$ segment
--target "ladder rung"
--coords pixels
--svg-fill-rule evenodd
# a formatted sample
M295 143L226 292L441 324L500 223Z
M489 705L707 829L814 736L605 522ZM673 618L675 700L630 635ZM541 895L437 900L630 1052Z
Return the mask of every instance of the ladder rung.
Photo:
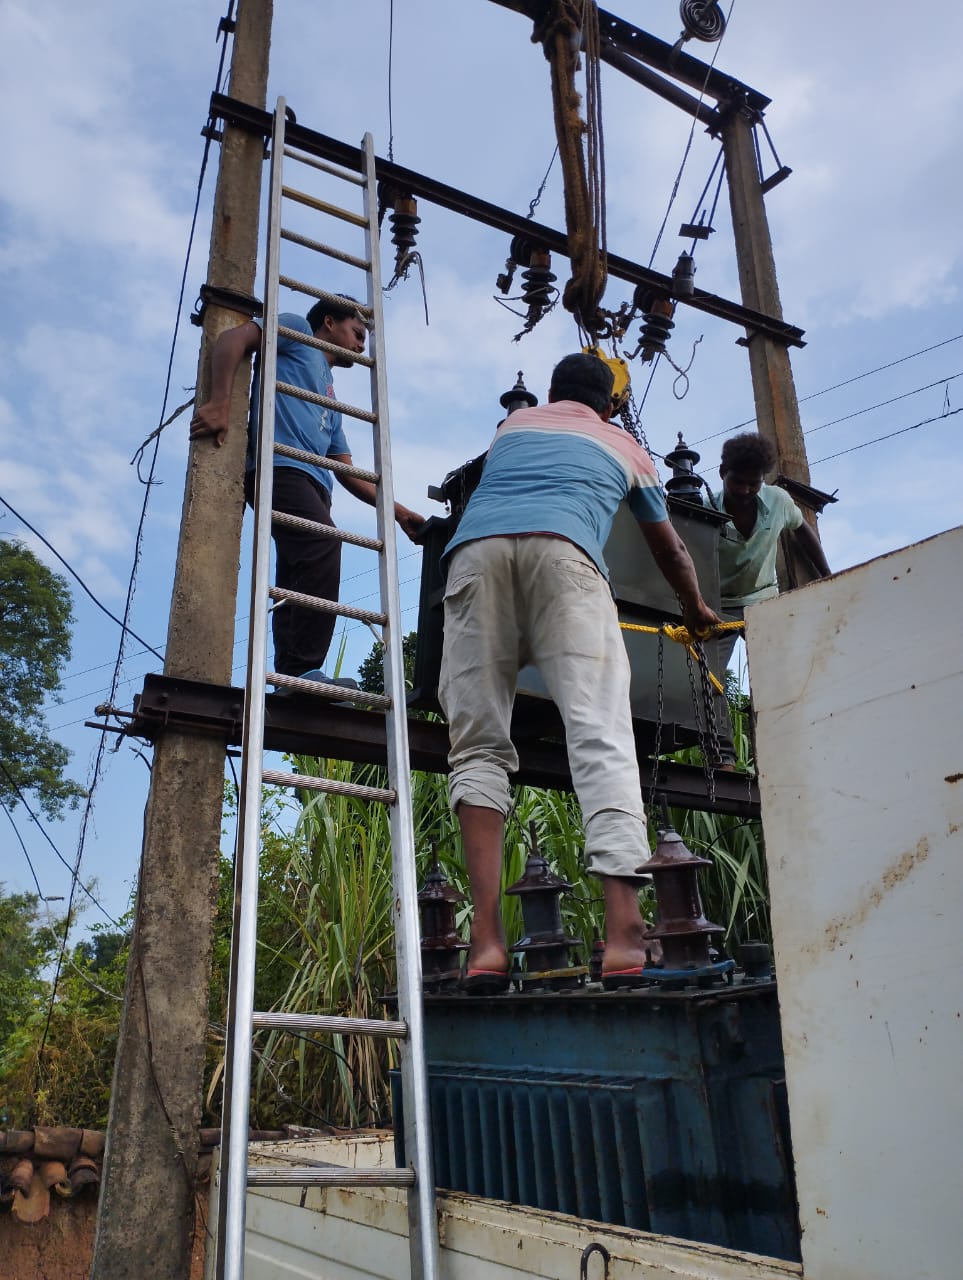
M277 1012L253 1012L253 1028L306 1032L365 1035L378 1038L407 1039L408 1027L406 1022L357 1018L340 1016L304 1014Z
M342 179L360 186L366 185L363 177L358 174L324 162L285 145L283 151L284 155L299 162Z
M353 363L372 368L375 362L373 357L363 355L324 341L285 326L279 325L278 330L279 334L332 355L349 359Z
M285 688L343 702L351 702L364 706L374 706L386 709L393 705L389 696L318 681L269 672L266 676L266 682Z
M340 782L323 778L265 770L262 775L264 782L282 786L295 787L381 802L387 804L394 803L397 799L396 791Z
M324 613L329 613L363 622L370 625L387 625L387 614L362 609L336 601L332 601L286 589L273 587L268 590L270 598L280 601L286 601L294 605L311 608Z
M282 196L324 213L337 217L345 221L364 228L368 227L368 221L366 217L341 208L315 197L288 187L282 187Z
M278 393L289 395L299 399L318 404L351 417L374 424L377 424L377 416L373 413L320 394L302 389L294 385L278 381L275 385Z
M412 1186L415 1182L414 1170L408 1169L363 1169L332 1166L320 1167L307 1165L284 1168L249 1167L247 1175L247 1186L332 1186L336 1187L379 1186Z
M277 511L272 511L272 523L314 532L320 536L381 552L384 544L381 540L343 530L335 527Z
M282 227L279 234L283 239L358 268L364 271L370 270L370 261L369 261Z
M348 475L363 479L375 484L380 483L380 476L375 472L344 463L289 446L275 443L274 448L275 453L327 469L336 475Z
M279 283L296 291L301 292L344 309L347 304L344 296L334 294L283 275L278 275ZM350 305L368 322L373 321L373 313L371 308L354 300L350 300Z

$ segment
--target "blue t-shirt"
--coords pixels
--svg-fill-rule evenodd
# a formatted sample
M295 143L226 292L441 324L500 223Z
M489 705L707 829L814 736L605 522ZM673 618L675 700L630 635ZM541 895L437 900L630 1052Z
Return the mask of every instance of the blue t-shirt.
M545 533L564 537L585 551L608 577L603 552L619 502L627 498L632 513L642 523L659 523L669 518L660 482L650 457L624 430L603 421L591 408L573 401L559 401L516 411L501 426L489 450L482 477L444 554L467 542L487 537Z
M275 442L324 457L351 453L342 429L340 412L285 394L276 396L275 421ZM332 373L324 352L279 334L277 352L277 380L331 398L335 397ZM249 421L248 471L254 469L260 387L260 359L258 355L255 365ZM274 465L303 470L330 491L334 486L331 472L315 465L276 455ZM294 313L282 313L278 318L279 325L313 336L307 319Z

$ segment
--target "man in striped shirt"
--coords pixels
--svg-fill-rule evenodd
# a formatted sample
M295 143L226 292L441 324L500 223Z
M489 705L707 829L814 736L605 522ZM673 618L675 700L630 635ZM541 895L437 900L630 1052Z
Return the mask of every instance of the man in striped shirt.
M474 909L466 989L484 993L508 989L508 957L499 900L504 820L509 808L509 776L519 765L509 732L518 671L529 662L537 667L564 721L570 769L583 814L587 868L603 883L607 941L604 977L634 975L645 963L638 871L649 851L629 702L630 671L602 552L620 501L627 500L662 574L679 595L686 625L699 632L720 620L702 599L691 557L669 521L661 488L651 459L629 435L609 422L613 375L606 364L592 355L567 355L554 369L547 405L518 410L504 421L489 451L482 478L446 551L445 642L439 696L450 723L450 797L461 827Z

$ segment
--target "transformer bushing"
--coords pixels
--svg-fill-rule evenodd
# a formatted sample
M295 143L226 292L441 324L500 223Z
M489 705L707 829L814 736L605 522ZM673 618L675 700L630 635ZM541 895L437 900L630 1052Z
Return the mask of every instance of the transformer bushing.
M508 415L521 408L532 407L538 404L538 398L528 390L523 381L523 371L519 370L517 376L517 380L514 386L500 397L499 402Z
M539 852L533 832L532 847L523 876L504 892L520 897L525 935L509 949L525 964L516 975L524 990L540 989L561 990L575 988L582 985L588 972L586 967L571 964L570 948L581 945L583 939L567 936L561 919L560 896L574 886L554 873L546 860Z
M678 432L678 445L670 452L664 455L664 462L673 468L673 476L666 481L665 489L672 496L703 506L702 493L703 480L694 472L695 465L700 461L701 455L685 443L682 433Z
M662 958L661 965L646 969L646 976L658 982L682 986L690 982L711 983L735 968L732 960L714 962L710 954L710 935L723 932L721 926L709 922L704 916L698 882L698 869L711 865L710 861L692 853L675 830L667 823L660 831L655 854L639 868L639 873L652 875L657 907L657 923L645 931L644 940L658 940L661 944Z
M417 201L409 195L398 194L394 200L393 211L389 217L392 229L391 240L396 249L396 270L402 270L406 259L415 246L417 235L417 229L421 220L417 215Z
M469 944L460 939L455 922L455 904L465 900L464 895L452 886L442 870L436 857L424 887L417 896L421 925L421 947L423 986L426 991L437 992L456 987L460 978L460 952L468 950Z

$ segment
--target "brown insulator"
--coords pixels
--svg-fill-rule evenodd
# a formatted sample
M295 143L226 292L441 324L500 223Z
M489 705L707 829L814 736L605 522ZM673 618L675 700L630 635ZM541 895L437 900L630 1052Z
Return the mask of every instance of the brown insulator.
M700 461L701 455L685 443L680 431L676 448L664 455L664 462L673 468L673 476L665 483L666 490L671 496L702 505L702 479L695 473L694 466Z
M539 853L533 825L531 829L531 849L523 876L504 892L520 897L525 935L509 949L525 958L525 971L520 978L523 984L546 978L549 985L557 988L569 985L578 985L586 971L583 967L572 967L569 948L582 944L581 939L567 936L562 922L560 906L561 894L571 889L572 885L555 874L544 857Z
M418 904L421 922L421 946L423 981L427 988L436 989L457 982L460 970L459 953L469 946L459 938L455 918L455 904L464 901L464 896L447 880L436 856L423 888L418 895Z
M710 966L709 941L710 934L723 932L722 927L711 923L704 917L698 883L698 869L712 865L709 861L692 853L675 830L668 823L660 830L656 850L653 856L639 868L639 873L652 876L657 906L657 923L645 932L644 939L659 939L662 945L663 965L666 970L698 969Z
M557 291L554 286L557 277L551 270L551 253L538 247L531 252L528 268L522 273L522 298L529 309L529 321L533 326L552 304L557 296Z
M397 251L396 255L399 260L405 256L409 250L413 248L417 237L417 228L421 220L417 215L417 202L412 196L400 195L394 199L393 211L389 218L392 227L391 240Z
M523 407L532 407L538 404L538 398L527 389L523 380L523 371L519 370L515 385L500 397L499 402L508 415Z

